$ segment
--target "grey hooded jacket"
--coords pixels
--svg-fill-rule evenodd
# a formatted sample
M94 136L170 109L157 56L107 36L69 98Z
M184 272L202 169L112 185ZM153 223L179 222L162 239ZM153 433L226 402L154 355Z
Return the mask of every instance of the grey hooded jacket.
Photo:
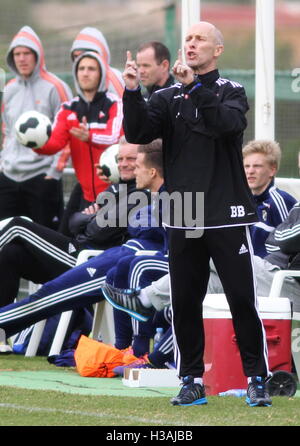
M48 116L52 122L62 102L72 99L72 93L69 87L55 75L46 70L44 58L44 51L40 39L32 29L28 26L23 26L13 39L9 47L7 55L7 64L15 76L4 88L2 108L2 126L3 148L1 152L1 171L9 178L18 182L25 181L41 174L49 175L57 179L62 175L56 168L57 159L61 155L51 156L42 156L18 143L16 139L14 126L19 116L26 111L36 110ZM37 57L37 62L34 70L31 76L26 80L18 74L13 58L13 49L18 46L24 46L29 48L34 51Z

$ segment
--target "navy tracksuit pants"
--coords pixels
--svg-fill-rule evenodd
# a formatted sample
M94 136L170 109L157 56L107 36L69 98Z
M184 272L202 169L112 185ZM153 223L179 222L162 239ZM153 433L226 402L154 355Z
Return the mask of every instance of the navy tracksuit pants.
M100 255L91 259L86 262L67 271L56 278L46 283L35 293L20 301L0 308L0 327L6 331L6 336L8 337L41 320L62 312L88 306L102 300L101 286L105 281L107 272L116 264L118 260L124 256L129 255L141 249L159 249L161 245L145 240L140 240L136 241L133 239L120 247L114 247L105 251Z
M156 352L152 352L149 357L156 366L163 367L165 362L173 362L173 345L172 330L170 329L170 321L167 316L159 319L157 316L151 318L146 322L140 322L130 316L126 313L122 311L114 309L115 324L116 342L115 346L118 348L125 348L130 345L133 337L132 345L134 353L137 357L149 351L149 340L154 337L156 327L161 326L167 331L164 337L160 342ZM149 285L153 281L157 280L163 275L168 274L168 258L159 252L155 255L132 255L121 258L113 268L108 272L106 280L109 284L121 289L134 288L138 287L143 288Z

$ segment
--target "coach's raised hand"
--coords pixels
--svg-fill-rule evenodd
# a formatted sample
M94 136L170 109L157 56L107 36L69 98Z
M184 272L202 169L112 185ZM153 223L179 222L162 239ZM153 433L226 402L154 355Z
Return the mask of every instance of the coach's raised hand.
M132 90L138 88L140 79L139 78L136 61L132 59L132 55L130 51L127 51L127 58L125 66L125 69L123 73L123 77L126 87L127 88Z
M183 62L181 50L179 48L178 53L178 57L173 67L173 72L176 79L184 85L188 85L194 81L194 71L188 65Z

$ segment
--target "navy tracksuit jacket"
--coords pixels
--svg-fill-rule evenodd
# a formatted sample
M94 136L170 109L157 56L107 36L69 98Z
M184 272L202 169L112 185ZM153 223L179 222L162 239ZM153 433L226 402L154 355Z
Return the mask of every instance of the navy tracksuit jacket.
M155 250L164 252L166 248L166 239L165 230L160 226L151 224L152 213L151 212L151 206L147 206L147 213L142 214L141 225L135 228L129 225L128 230L132 238L121 246L108 249L98 256L91 259L86 262L67 271L53 280L45 283L37 292L18 302L0 308L0 328L4 329L8 337L37 322L58 313L90 305L97 302L102 299L101 286L105 281L107 272L116 264L118 260L124 256L134 254L138 251L143 250Z

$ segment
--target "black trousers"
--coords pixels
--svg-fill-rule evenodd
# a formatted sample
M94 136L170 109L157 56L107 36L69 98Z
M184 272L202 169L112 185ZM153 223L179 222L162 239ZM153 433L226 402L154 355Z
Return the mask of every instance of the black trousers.
M52 229L57 230L62 216L64 207L63 198L63 189L62 180L50 179L45 179L45 175L39 175L31 179L21 182L17 182L10 179L2 173L0 173L0 220L10 217L23 215L28 217L37 223L44 225Z
M0 299L0 307L12 303L17 296L21 278L29 280L35 283L44 283L53 279L75 266L77 258L80 248L75 240L61 234L56 231L21 217L13 217L0 231L0 282L1 286Z
M174 332L179 353L178 364L180 377L190 375L197 377L202 377L204 373L204 366L203 357L205 345L205 335L203 326L202 303L206 294L210 271L208 261L213 260L223 286L232 315L233 324L242 360L245 376L268 376L267 349L264 328L257 310L255 282L252 264L252 247L248 227L240 226L205 230L201 238L187 238L184 229L168 229L169 237L169 258Z
M72 234L69 228L69 224L70 218L75 212L78 212L83 210L87 207L93 203L84 199L80 183L76 183L71 193L68 201L66 204L59 226L58 231L67 236L72 237Z

